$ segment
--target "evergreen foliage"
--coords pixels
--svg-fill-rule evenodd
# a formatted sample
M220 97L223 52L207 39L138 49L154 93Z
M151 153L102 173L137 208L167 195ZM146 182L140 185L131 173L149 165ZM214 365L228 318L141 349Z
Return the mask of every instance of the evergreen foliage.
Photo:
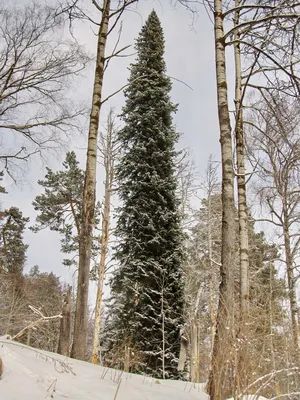
M109 324L111 353L119 351L124 354L125 347L133 349L130 356L140 354L136 361L131 363L131 368L160 377L176 377L180 344L180 331L183 321L183 300L182 267L183 258L182 235L176 192L175 163L176 153L174 147L179 137L172 124L172 114L177 108L170 100L171 81L167 76L164 58L164 42L162 28L156 12L152 11L136 42L137 60L131 67L129 85L125 93L126 103L122 113L125 124L119 135L120 144L123 151L116 173L118 184L118 193L123 205L119 209L116 231L119 243L115 253L119 266L114 275L111 286L113 314Z
M0 194L2 194L6 193L5 189L4 187L0 185ZM3 171L0 171L0 183L3 179L4 174Z
M26 225L30 218L23 217L22 212L16 207L11 207L0 214L0 268L11 274L22 274L23 269L26 258L26 251L28 247L23 241L23 236Z
M47 167L47 172L45 176L45 180L39 180L38 182L45 190L43 194L37 196L33 202L34 209L39 212L36 221L36 225L30 228L35 232L48 228L59 233L61 237L61 251L66 254L71 254L72 258L64 259L63 264L69 266L77 263L75 258L78 254L78 244L82 214L83 203L82 203L84 183L84 171L80 168L74 151L66 153L66 158L63 164L64 169L56 172ZM96 210L95 226L98 224L99 206L98 204ZM96 242L94 244L94 252L98 249Z

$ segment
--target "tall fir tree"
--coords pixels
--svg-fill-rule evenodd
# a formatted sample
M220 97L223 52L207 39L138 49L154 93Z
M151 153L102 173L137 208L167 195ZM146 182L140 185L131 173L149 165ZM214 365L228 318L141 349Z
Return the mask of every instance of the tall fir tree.
M125 125L119 135L122 152L121 159L116 172L118 184L118 193L123 205L119 209L116 231L119 242L116 253L119 266L114 275L111 286L113 309L110 324L110 349L123 355L128 349L130 354L124 356L124 368L139 371L161 377L176 377L180 345L180 329L183 323L183 286L182 282L183 236L180 225L179 205L176 196L175 160L176 156L175 145L179 137L172 124L172 113L176 112L176 107L170 100L171 82L166 73L166 65L164 59L164 44L163 31L156 12L152 11L136 42L137 59L130 69L131 73L128 87L125 93L126 103L122 114Z

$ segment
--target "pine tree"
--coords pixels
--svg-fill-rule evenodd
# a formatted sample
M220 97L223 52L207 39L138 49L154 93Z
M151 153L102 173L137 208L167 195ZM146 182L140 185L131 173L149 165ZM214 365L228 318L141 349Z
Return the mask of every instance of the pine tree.
M61 239L61 251L66 254L71 254L71 257L63 261L64 265L71 265L76 264L76 257L78 254L80 227L82 218L82 201L84 182L84 171L80 168L74 151L66 153L66 158L63 164L64 169L56 172L47 167L47 172L44 180L37 181L45 190L43 194L37 196L33 202L34 209L39 212L36 221L36 225L30 229L37 232L48 227L52 230L60 233ZM97 205L95 219L95 226L98 222L99 212L99 205ZM97 246L94 242L93 250L97 250Z
M0 214L0 268L11 274L21 275L23 270L24 264L26 260L26 251L28 247L23 241L23 236L26 225L30 218L23 217L22 212L16 207L11 207Z
M177 108L170 100L171 83L166 73L163 32L158 16L152 11L136 42L137 60L131 67L129 85L125 93L126 103L123 112L124 128L120 133L119 138L123 152L117 169L118 193L123 205L119 209L116 232L119 239L116 255L119 266L112 279L113 319L110 324L110 331L114 332L111 344L115 350L120 349L122 354L132 348L129 358L139 354L135 369L161 377L174 377L177 373L177 366L180 347L180 328L183 322L183 290L181 269L183 260L182 235L176 191L175 164L176 153L174 147L179 137L172 124L172 114ZM127 360L134 370L133 363Z

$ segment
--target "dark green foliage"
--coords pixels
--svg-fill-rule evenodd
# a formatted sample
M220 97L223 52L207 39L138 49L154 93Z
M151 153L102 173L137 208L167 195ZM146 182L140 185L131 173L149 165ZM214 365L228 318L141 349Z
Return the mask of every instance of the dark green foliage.
M138 54L136 63L132 65L128 88L125 93L126 103L122 114L125 125L119 136L123 152L117 169L118 193L123 205L119 209L116 232L119 242L116 253L116 259L119 265L112 280L112 318L110 322L110 350L123 352L125 345L131 347L140 358L131 364L132 370L138 370L159 376L176 376L180 342L180 328L183 322L183 305L182 268L183 254L179 212L176 196L175 162L176 154L174 146L178 139L178 135L172 124L172 114L176 109L170 100L171 83L165 72L163 32L157 15L153 10L142 30L136 44ZM166 365L163 373L163 358Z
M4 187L0 185L0 194L2 194L6 193L5 189ZM3 175L4 175L3 171L0 171L0 183L3 179Z
M11 208L0 213L0 269L12 274L22 274L23 269L26 258L26 251L28 247L23 241L23 236L26 224L30 219L23 217L22 213L17 207L11 207Z
M84 171L79 168L79 163L74 152L67 152L66 159L63 163L64 170L55 172L48 168L45 180L39 180L38 184L45 188L44 193L36 197L32 204L39 213L36 219L36 225L31 228L35 233L46 228L60 233L61 237L61 251L66 254L73 254L72 258L64 259L64 265L71 265L76 263L75 257L78 255L78 242L80 231L83 203L82 203L84 183ZM95 226L97 226L99 213L99 204L96 210ZM98 248L94 242L94 251Z

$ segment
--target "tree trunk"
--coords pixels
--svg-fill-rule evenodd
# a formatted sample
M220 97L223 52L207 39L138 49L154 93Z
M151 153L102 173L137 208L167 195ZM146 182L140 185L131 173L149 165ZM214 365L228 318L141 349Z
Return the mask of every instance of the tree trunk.
M199 349L199 330L197 318L195 317L192 322L191 325L191 361L190 359L191 364L190 371L191 371L190 378L192 382L197 383L201 380L199 374L200 370Z
M178 365L178 370L179 372L183 372L184 370L187 356L188 342L187 338L185 336L185 332L182 332L181 337L180 351Z
M248 234L248 219L246 193L245 165L244 146L242 95L242 77L240 44L236 42L234 46L235 62L235 101L236 115L235 124L236 147L237 169L238 202L239 234L240 269L240 313L242 318L248 313L249 305L249 257ZM239 11L235 11L235 26L239 24ZM238 31L235 31L235 40L239 40L240 36ZM235 7L239 7L242 0L236 0Z
M130 347L127 345L125 345L124 363L124 372L129 372L130 366Z
M293 259L291 251L290 237L289 230L289 219L288 219L286 207L284 205L284 217L283 228L284 236L285 258L286 263L288 286L288 290L290 307L292 330L292 334L293 342L295 353L299 358L299 347L298 328L299 330L298 321L298 310L296 293L295 284L295 280L293 268Z
M214 23L217 90L218 111L219 119L221 151L222 161L222 238L221 265L220 269L221 281L219 291L219 299L215 337L212 358L212 365L209 378L208 389L211 400L223 400L232 394L232 355L234 332L234 275L235 253L235 216L234 193L234 185L233 162L231 130L228 103L228 98L226 74L225 46L222 8L223 8L222 0L214 0Z
M215 295L216 289L214 271L215 267L213 262L213 258L212 227L212 214L211 195L211 190L209 190L208 203L208 239L209 261L210 268L209 275L210 298L210 319L211 341L211 348L213 348L214 339L216 323L215 300Z
M111 195L113 176L114 172L111 163L112 160L108 160L106 157L105 168L106 172L105 185L104 210L102 220L101 252L100 262L99 264L98 283L95 316L95 321L93 338L92 359L92 364L99 364L99 358L98 354L100 346L100 330L101 322L100 318L101 314L101 305L103 293L103 287L106 263L106 259L109 239L110 219L110 211ZM106 155L109 157L109 154Z
M241 54L239 41L240 37L239 31L236 29L234 39L237 41L234 45L235 67L235 128L236 150L237 179L238 195L238 211L239 233L239 253L240 285L239 289L240 295L239 322L238 327L238 332L239 340L237 344L237 355L235 379L235 391L240 394L247 385L247 371L248 367L246 330L249 307L249 257L248 234L248 218L246 192L245 163L244 148L243 115L242 81ZM234 25L237 26L240 20L239 9L234 14ZM235 0L235 7L241 6L241 0Z
M98 35L97 53L93 93L92 104L90 118L85 177L85 181L83 199L83 214L80 232L79 243L79 255L78 278L76 305L75 323L74 328L74 337L72 351L72 357L79 359L84 360L86 356L87 324L89 279L90 265L95 202L96 182L97 150L97 143L102 91L104 71L105 51L108 29L110 6L110 0L104 0L103 9Z
M58 353L68 357L70 352L71 329L71 291L72 287L68 286L67 290L64 296L63 304L62 309L62 317L60 323L60 331L58 349L57 351Z

